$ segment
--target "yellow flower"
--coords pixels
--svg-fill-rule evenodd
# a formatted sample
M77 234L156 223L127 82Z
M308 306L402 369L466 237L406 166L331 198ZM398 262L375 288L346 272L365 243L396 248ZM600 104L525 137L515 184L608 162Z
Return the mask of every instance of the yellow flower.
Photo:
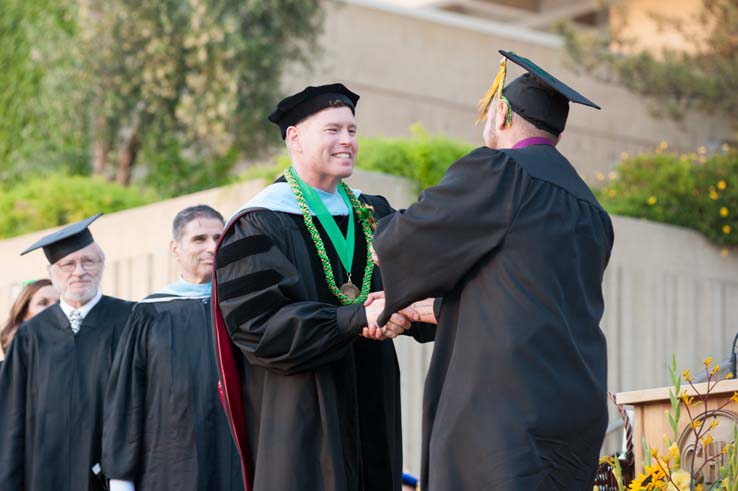
M710 188L709 193L709 195L710 199L715 200L716 200L719 198L719 194L716 192L714 188Z
M614 458L615 457L609 456L602 456L599 461L599 465L606 464L613 466L615 465Z
M732 379L734 378L734 374L731 372L730 372L726 375L726 379ZM726 257L727 255L727 249L723 249L725 252ZM722 256L722 253L721 254Z
M707 446L714 441L712 435L709 434L704 437L701 440L703 446Z
M734 393L731 398L732 401L738 403L738 392L734 392Z
M612 189L608 190L608 196L612 198L613 198L617 195L617 191L615 189Z
M689 369L685 369L682 374L683 379L688 382L689 382L693 381L693 377L692 377ZM686 395L686 392L683 393Z
M643 482L648 476L640 472L630 483L628 487L628 491L639 491L643 490Z
M698 483L695 488L695 491L703 491L703 485L700 483Z
M717 419L713 419L709 427L709 430L713 430L717 427L719 423Z
M665 488L669 491L689 491L691 482L691 475L686 471L682 469L677 469L672 472L670 476L672 482Z
M656 204L657 202L657 198L654 196L649 196L647 200L647 204L652 206Z
M701 420L695 420L690 423L691 428L695 430L699 429L703 424L703 421Z
M644 467L646 474L651 476L652 482L662 480L665 475L663 469L658 463L654 463L654 464L650 466L646 465ZM652 456L655 452L656 457L658 455L656 451L652 449Z
M727 217L729 213L729 211L727 207L721 207L719 212L721 217Z
M717 363L713 368L710 373L713 375L715 375L719 372L720 368L720 367Z
M671 457L676 461L679 459L680 454L678 445L674 442L669 446L668 450Z
M730 225L724 225L722 228L722 230L723 234L727 235L730 234L731 230L731 229Z
M709 368L713 361L713 359L712 357L708 357L703 360L703 363L705 367L705 368Z
M717 184L717 188L720 190L725 190L727 187L727 183L726 181L721 179Z

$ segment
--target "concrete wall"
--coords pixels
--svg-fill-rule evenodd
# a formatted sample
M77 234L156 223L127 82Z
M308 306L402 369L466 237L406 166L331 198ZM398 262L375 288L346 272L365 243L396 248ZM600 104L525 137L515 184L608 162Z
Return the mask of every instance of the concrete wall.
M738 250L729 250L727 256L697 233L681 228L614 216L616 243L605 280L606 310L602 325L608 339L609 365L609 387L613 392L667 385L666 363L675 352L681 368L699 368L703 358L711 354L717 360L727 357L730 342L738 327ZM264 182L256 181L208 191L102 217L90 228L108 256L103 285L105 293L136 300L176 279L176 270L168 252L171 221L180 208L200 203L211 204L228 217L264 186ZM406 467L417 473L419 465L423 382L433 345L420 345L402 338L397 344L403 376L403 418ZM0 313L8 313L13 289L23 280L45 276L45 259L40 251L23 257L17 255L48 230L0 242L0 257L4 259L4 271L0 279ZM350 183L366 192L383 194L397 207L405 207L416 199L411 184L399 178L358 171Z
M602 112L574 104L560 148L589 182L597 182L594 178L599 171L605 174L617 163L622 152L635 153L655 148L661 140L669 142L673 148L692 151L706 142L734 138L722 122L707 117L693 116L684 126L652 118L643 100L620 88L593 80L566 67L560 38L549 34L441 11L405 7L373 0L349 0L343 3L326 1L325 31L321 38L321 50L314 55L312 71L293 67L285 79L285 93L306 86L341 80L362 96L357 112L360 135L410 136L409 125L420 121L427 130L481 145L481 128L474 126L476 105L497 73L500 56L497 49L513 50L537 62L602 106ZM508 81L520 74L520 69L511 67Z
M634 44L630 49L641 50L648 50L658 57L662 49L693 51L695 46L693 41L709 33L711 29L698 21L704 3L700 0L669 0L668 9L664 9L664 0L621 0L611 11L614 25L622 25L623 29L622 35L626 39L633 40ZM665 15L683 22L689 29L690 34L687 39L670 27L666 29L661 27L655 17Z

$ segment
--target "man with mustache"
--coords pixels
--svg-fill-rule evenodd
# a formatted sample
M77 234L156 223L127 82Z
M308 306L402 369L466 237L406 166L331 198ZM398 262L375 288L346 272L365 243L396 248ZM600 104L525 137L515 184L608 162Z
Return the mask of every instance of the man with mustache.
M243 487L239 460L217 390L218 377L213 353L210 300L216 245L223 232L223 217L214 209L204 204L182 209L174 218L170 248L180 269L180 280L149 296L135 306L114 361L105 400L102 469L111 480L111 491L151 491L166 490L189 491L241 491Z
M42 238L21 254L42 248L50 264L48 268L53 285L61 293L60 303L51 306L22 325L10 346L0 374L0 489L18 491L95 491L104 489L104 480L99 471L101 451L103 399L114 352L132 306L130 302L103 295L99 287L104 268L105 256L87 228L99 214Z

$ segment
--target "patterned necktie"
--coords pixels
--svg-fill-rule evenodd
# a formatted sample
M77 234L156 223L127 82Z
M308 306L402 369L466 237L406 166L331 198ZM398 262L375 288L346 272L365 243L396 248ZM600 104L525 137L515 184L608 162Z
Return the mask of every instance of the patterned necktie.
M80 311L75 309L70 312L69 318L70 326L74 334L77 334L80 328L82 321L82 316Z

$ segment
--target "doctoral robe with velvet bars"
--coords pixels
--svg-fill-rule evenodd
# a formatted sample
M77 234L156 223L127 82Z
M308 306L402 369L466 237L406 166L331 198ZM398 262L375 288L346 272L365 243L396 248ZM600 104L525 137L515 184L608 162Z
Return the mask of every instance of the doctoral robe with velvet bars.
M214 288L236 358L247 440L242 450L253 491L399 491L402 467L399 370L392 340L372 341L358 336L367 322L362 305L341 306L337 298L330 293L315 247L301 215L262 209L247 209L229 223L216 257L216 278ZM356 286L362 283L367 254L363 231L357 219L352 278ZM336 253L318 220L312 217L324 241L339 286L348 279ZM360 200L373 206L377 217L393 212L384 198L361 195ZM416 324L407 332L422 341L432 340L435 326ZM371 290L382 290L380 276L375 268ZM343 234L347 228L347 216L334 217Z
M58 303L49 307L22 325L10 346L6 359L0 368L0 489L4 491L95 491L104 489L93 474L92 467L100 462L102 440L103 398L116 348L133 304L113 297L103 296L84 319L78 333L73 334L66 316Z
M611 220L568 161L551 145L533 145L520 149L499 151L486 148L476 149L449 168L439 185L425 190L416 204L379 222L373 244L379 257L388 307L379 322L390 312L425 297L441 297L435 347L425 385L423 425L422 488L434 491L483 491L590 490L608 420L606 392L607 371L606 342L599 325L603 312L602 280L614 240Z

